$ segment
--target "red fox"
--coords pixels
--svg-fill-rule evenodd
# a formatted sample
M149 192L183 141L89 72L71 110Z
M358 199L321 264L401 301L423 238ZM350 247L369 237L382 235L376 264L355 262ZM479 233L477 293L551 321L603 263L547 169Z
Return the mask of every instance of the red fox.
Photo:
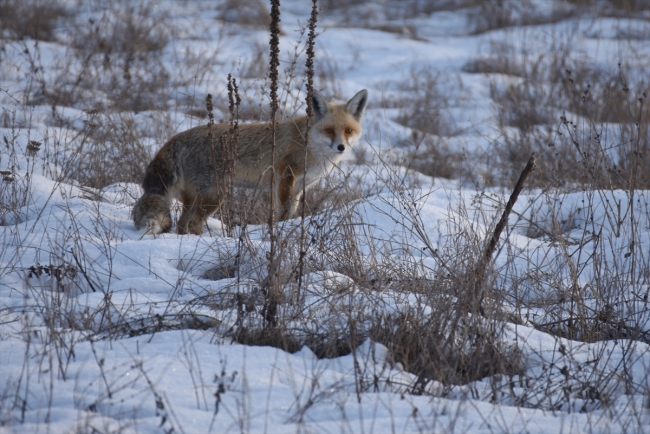
M231 131L231 124L213 124L210 137L210 125L201 125L179 133L166 142L148 165L142 185L144 193L134 206L132 216L137 229L145 228L153 234L167 232L171 229L172 221L170 210L174 197L182 202L182 212L177 224L177 234L201 234L208 218L219 209L222 198L216 183L216 175L221 159L219 146L212 146L211 142L218 143L221 136ZM308 188L314 185L340 161L346 151L359 141L362 131L361 122L368 99L368 92L364 88L345 104L328 103L319 92L314 91L312 102L314 110L305 159L305 140L307 128L307 115L278 122L276 126L275 153L275 167L276 179L274 189L276 213L282 219L291 218L297 210L302 193L303 177ZM239 187L254 187L268 184L271 179L272 154L271 149L272 132L270 123L240 124L234 164L234 184Z

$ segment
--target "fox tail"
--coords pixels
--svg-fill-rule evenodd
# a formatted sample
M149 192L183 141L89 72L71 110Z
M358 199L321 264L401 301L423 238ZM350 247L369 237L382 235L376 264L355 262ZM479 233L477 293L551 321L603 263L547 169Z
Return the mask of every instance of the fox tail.
M177 177L172 165L166 159L158 154L151 162L148 167L142 185L144 193L135 204L132 213L133 220L137 229L147 228L154 234L168 232L172 225L171 210L172 199L169 193L172 186L176 184Z

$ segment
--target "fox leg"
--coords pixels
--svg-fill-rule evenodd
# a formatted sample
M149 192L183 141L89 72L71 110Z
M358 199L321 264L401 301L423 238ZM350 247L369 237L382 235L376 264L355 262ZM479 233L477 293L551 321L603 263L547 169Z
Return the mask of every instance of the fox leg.
M296 179L290 168L287 168L278 182L276 202L279 206L279 212L280 220L284 220L290 218L294 215L297 208L297 202L295 202L293 195L293 190L296 183Z
M196 201L197 200L196 195L188 194L187 192L183 192L181 196L181 200L183 204L182 208L182 212L180 217L177 223L177 234L185 234L189 233L188 228L188 224L192 217L193 208Z
M177 234L194 234L198 235L202 233L207 220L211 216L218 210L220 202L219 198L214 196L198 194L194 195L183 192L181 199L183 203L183 210L177 224Z
M288 212L290 216L295 216L298 210L303 193L302 182L296 182L294 190L294 193L290 199L290 203L288 205Z
M300 205L301 198L303 197L303 193L309 190L314 185L318 184L319 179L310 182L305 185L303 190L303 175L297 178L294 183L294 191L287 208L290 216L295 216L296 213Z

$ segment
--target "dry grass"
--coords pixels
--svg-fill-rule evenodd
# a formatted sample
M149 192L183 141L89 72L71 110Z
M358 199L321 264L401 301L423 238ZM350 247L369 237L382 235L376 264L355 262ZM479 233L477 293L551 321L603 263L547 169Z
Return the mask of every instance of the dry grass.
M72 147L63 139L56 139L52 153L56 163L60 163L63 153L73 152L77 155L67 162L67 175L88 187L99 188L118 182L139 182L152 155L150 144L144 140L144 136L153 136L163 142L175 131L168 115L149 115L146 127L133 116L139 112L166 109L174 97L174 86L187 86L204 76L210 65L188 54L184 58L188 67L194 71L195 77L187 76L180 71L169 71L162 62L163 51L175 31L166 24L166 17L157 13L152 2L125 3L117 2L104 10L100 18L81 22L66 16L72 36L66 56L48 65L46 70L41 60L39 46L29 48L23 43L23 60L31 66L30 84L26 90L26 105L46 105L51 107L51 124L59 127L79 129L83 138ZM83 109L87 115L82 128L63 115L65 106ZM184 100L178 102L190 105L187 111L192 113L193 99ZM55 4L50 7L58 10L63 7Z
M227 0L217 5L218 19L228 23L232 23L241 26L266 30L268 29L271 23L270 14L266 3L261 0Z
M650 124L649 110L645 100L650 88L639 67L634 68L621 64L612 72L574 59L572 43L570 36L553 38L548 54L531 56L524 45L519 50L504 42L492 42L489 56L467 63L464 67L465 72L488 74L491 78L490 93L497 109L497 120L501 137L494 144L495 168L490 179L492 186L508 183L533 151L540 153L539 168L530 182L543 187L559 187L590 184L596 188L648 188L648 180L644 173L649 164L647 132Z
M170 37L162 17L156 17L152 10L152 4L144 2L133 6L117 3L106 10L100 20L91 19L86 22L71 21L73 39L70 44L71 52L68 57L48 66L51 70L46 75L40 60L40 53L24 48L25 61L33 65L34 87L29 96L29 104L89 108L93 108L92 95L103 92L111 109L137 111L166 107L172 74L163 66L160 56Z
M83 185L94 188L101 188L117 182L138 182L143 179L146 168L153 155L151 148L143 139L142 134L138 129L133 115L127 112L113 112L93 116L89 122L97 126L89 129L87 141L79 151L83 155L71 169L69 173L70 177L78 181Z
M650 10L650 5L646 2L642 0L604 0L596 2L585 0L567 0L567 2L582 8L594 10L598 13L606 16L610 15L619 16L626 16L630 14Z
M86 23L80 23L75 33L76 37L72 44L75 50L74 55L81 68L76 75L69 77L61 75L54 87L68 89L72 100L53 101L62 105L74 105L83 100L83 91L87 89L99 90L107 93L115 109L123 111L140 111L166 108L172 73L167 71L160 58L163 49L167 44L171 35L168 28L164 24L164 18L153 14L153 3L145 2L133 6L123 5L107 10L100 21L91 20Z
M295 300L297 264L296 246L298 233L288 227L278 233L279 283L283 289L283 296L279 301L275 325L269 328L261 316L264 303L263 282L259 282L259 291L241 294L234 281L232 287L199 302L225 309L230 305L238 326L228 335L238 342L250 345L272 345L294 353L305 344L320 357L336 357L348 354L368 338L381 343L389 348L393 363L418 376L418 383L409 385L411 393L425 393L425 387L432 379L447 385L462 384L496 374L516 375L523 372L523 362L517 349L506 344L502 338L500 303L491 289L486 289L485 309L487 320L479 315L471 315L475 308L473 294L475 259L480 248L480 237L469 230L465 239L449 239L449 244L440 247L437 253L448 269L456 273L441 273L435 278L420 276L417 270L423 266L414 259L396 263L389 250L398 247L385 245L370 236L364 236L366 223L350 204L326 209L307 220L308 235L307 262L304 270L315 287L323 285L326 295L315 304L311 288L306 288L302 298ZM241 261L227 272L233 257L226 254L210 274L219 279L237 276L251 269L263 269L266 258L258 254L253 243L244 242L237 256ZM377 306L414 295L417 301L390 314L376 312ZM411 231L416 230L408 223L421 218L415 210L408 214L404 214L403 224ZM326 270L331 270L347 278L343 280L328 280ZM372 263L362 250L373 249ZM313 280L322 275L323 283Z
M412 132L408 138L401 141L398 146L407 150L407 155L404 160L397 163L427 175L451 179L461 176L463 171L464 150L452 148L447 142L447 138L460 134L460 130L455 123L450 109L467 104L469 97L460 80L447 77L429 68L411 68L408 76L402 81L396 84L404 96L396 101L391 100L391 104L400 109L395 122L410 128Z
M408 96L402 99L398 104L401 108L396 122L423 133L440 136L453 136L459 132L455 126L453 120L448 111L451 106L460 104L466 97L461 82L445 77L429 68L424 67L411 69L409 76L398 84L400 90Z
M463 150L454 150L442 137L414 132L411 136L409 140L402 141L399 145L409 150L402 165L418 172L429 176L450 179L455 179L461 177L463 172L464 153Z
M355 20L363 22L369 28L378 29L377 22L382 21L386 15L392 18L407 19L443 11L452 11L474 7L481 4L481 0L391 0L375 4L371 1L367 0L355 0L351 1L335 0L325 0L320 4L325 14L331 13L342 12L347 13L354 12L356 16L343 17L343 23L346 25L352 25ZM389 28L387 31L394 33L401 33L404 31L395 26L391 28L388 24Z
M0 33L4 38L20 40L28 38L45 41L51 41L56 39L55 32L57 21L66 18L68 14L64 5L60 3L54 3L37 0L0 0L0 16L3 18L0 21Z
M355 207L362 196L343 176L308 192L305 207L305 238L297 225L277 224L274 256L268 256L268 238L261 241L249 234L249 227L269 221L268 187L234 192L233 238L215 238L211 266L200 278L231 281L188 302L181 313L164 316L120 316L108 293L97 309L80 315L62 302L65 295L80 292L103 292L106 270L96 259L98 252L85 251L79 226L62 227L51 239L68 241L75 249L52 244L48 264L31 264L24 273L48 281L55 291L28 288L42 306L46 337L58 353L70 356L80 339L116 339L167 330L210 328L221 337L249 345L270 345L294 352L307 344L320 358L347 355L369 338L388 347L392 364L416 375L419 380L406 386L406 392L443 395L455 386L490 376L499 391L508 391L514 381L544 382L543 376L525 379L527 361L519 349L504 340L504 324L524 322L553 335L588 342L623 338L650 342L644 327L625 316L629 300L623 298L632 274L627 265L606 260L609 253L584 218L597 211L596 203L605 204L607 219L621 226L634 215L620 215L616 204L598 200L616 188L626 189L631 198L638 189L650 189L650 113L647 102L648 82L624 65L614 72L572 62L565 45L551 46L549 58L526 58L505 43L493 44L491 56L464 65L465 72L487 74L493 79L489 93L495 104L498 135L487 155L492 185L509 188L533 152L540 153L538 168L527 185L538 187L548 202L546 213L536 208L521 216L527 235L562 253L552 262L521 267L523 254L508 240L503 240L505 261L491 267L483 287L483 315L476 314L475 272L487 238L477 227L490 227L501 204L482 195L473 205L484 211L476 220L462 204L450 202L449 215L463 216L445 222L445 236L434 246L415 204L421 200L397 175L381 181L395 201L385 205L400 233L415 234L417 247L397 237L373 237L374 226ZM107 10L103 20L79 24L69 55L75 67L62 68L51 82L38 72L42 67L35 52L24 54L35 71L26 103L52 106L52 123L79 133L73 139L33 141L21 156L16 134L4 134L8 159L26 158L28 172L35 158L44 157L65 169L60 180L98 189L120 181L139 182L152 155L151 130L139 127L136 112L166 110L172 88L189 82L165 69L160 57L174 31L152 10L153 2ZM462 84L425 68L415 68L398 86L405 99L393 102L399 110L396 120L414 132L402 145L411 151L404 166L435 177L459 178L466 168L464 151L450 148L448 138L460 133L448 110L468 102ZM530 22L526 3L494 2L402 2L405 17L463 6L473 8L476 32ZM267 48L259 44L241 68L241 76L256 83L241 86L243 100L234 118L248 120L268 119L267 88L254 81L266 79L268 68ZM31 178L9 171L0 174L0 226L11 227L22 221L32 193ZM220 20L254 28L268 27L262 2L234 3L229 0L218 10ZM301 101L293 101L292 90L301 86L298 51L276 82L285 114L303 109ZM53 21L67 16L53 5L51 10L31 10L26 34L11 33L11 38L54 38ZM330 95L339 95L340 66L331 58L316 59L318 88ZM117 235L98 215L95 225L96 246L110 264ZM583 208L565 212L554 195L565 189L582 189L588 196ZM630 251L617 252L640 269L648 266L644 252L638 252L639 234L622 234ZM76 128L58 112L59 107L86 108L85 124ZM174 125L163 115L152 121L160 144L174 132ZM361 7L368 2L327 0L321 6L332 11ZM642 1L603 2L620 11L642 11ZM17 128L16 113L3 109L0 123L7 129ZM189 102L180 112L203 119L209 111ZM612 379L594 378L580 384L602 392ZM270 291L274 291L277 311L272 325L266 313ZM3 1L0 11L21 12L24 3ZM525 396L517 405L557 409ZM179 287L192 276L179 264ZM80 332L72 342L65 342L62 329ZM429 389L432 379L448 387L444 393ZM590 254L592 244L601 242L585 264L574 258ZM271 263L276 279L271 285L264 273ZM307 243L303 270L297 246ZM526 318L531 311L545 313L542 321ZM101 104L89 97L91 90L104 96ZM397 306L390 314L382 307L391 303ZM73 210L67 210L71 222L76 222ZM219 107L225 119L229 110Z

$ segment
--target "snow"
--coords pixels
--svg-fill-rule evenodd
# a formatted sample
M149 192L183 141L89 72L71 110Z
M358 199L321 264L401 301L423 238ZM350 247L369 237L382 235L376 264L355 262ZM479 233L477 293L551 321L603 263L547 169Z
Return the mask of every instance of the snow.
M0 67L1 134L6 140L0 152L0 183L0 432L54 432L338 432L597 433L650 431L649 390L650 354L649 347L650 191L604 190L571 191L525 190L515 205L494 262L496 291L503 300L503 309L518 321L499 319L502 341L517 348L525 365L523 373L494 375L463 384L448 385L432 380L416 391L418 380L364 329L374 316L437 312L433 298L387 286L374 292L363 288L347 263L346 251L326 236L343 237L342 227L357 240L358 270L378 280L407 268L415 279L434 279L441 271L440 262L488 237L509 195L501 188L481 188L480 181L442 180L405 170L406 149L395 146L414 132L395 121L399 111L393 103L410 92L399 85L416 69L432 69L442 76L441 90L454 103L444 113L461 132L447 143L468 153L470 162L488 171L479 158L499 136L490 91L491 76L466 73L462 67L475 58L490 58L489 43L507 38L515 53L542 52L559 39L573 38L575 48L569 60L590 62L612 72L621 58L630 63L631 79L643 80L643 61L650 53L648 18L576 17L551 23L471 34L465 8L402 19L379 15L373 25L349 24L336 11L322 17L315 56L332 61L333 79L319 81L324 95L343 101L364 87L371 93L362 143L369 155L367 164L355 164L353 155L327 181L343 194L345 182L363 193L339 209L309 216L304 225L326 248L312 250L300 304L285 304L286 326L298 336L329 339L337 332L360 332L355 350L344 356L320 358L306 344L292 353L276 348L235 343L233 331L242 326L241 310L252 306L245 323L253 328L263 323L261 282L268 276L265 259L269 245L266 226L253 224L228 238L215 217L201 235L147 234L136 230L129 214L142 189L135 183L115 183L97 190L65 176L85 158L81 137L91 118L86 110L108 100L105 82L87 99L67 107L28 102L36 85L29 61L37 57L43 80L57 82L63 69L82 70L82 63L63 64L75 36L71 29L59 28L57 42L3 39ZM175 84L166 109L128 113L151 156L167 136L200 123L182 111L189 97L200 108L208 91L217 99L226 99L225 76L232 72L251 100L268 103L259 78L238 77L244 63L257 60L255 44L267 44L266 30L222 23L211 2L165 1L154 3L151 16L177 29L161 54ZM576 316L575 298L561 297L578 290L582 308L600 312L605 304L616 312L619 326L630 331L625 337L585 339L565 324ZM284 68L289 63L310 10L303 1L283 0L281 48ZM281 93L287 113L302 112L305 93L302 78ZM109 13L96 5L78 11L77 24ZM193 80L188 65L198 60L209 65L207 77ZM381 30L385 23L413 26L417 37ZM300 219L277 224L281 237L300 231ZM287 246L283 254L297 258L299 246ZM147 66L136 64L132 73L147 76ZM29 141L42 142L36 154L28 152ZM282 296L292 298L295 286L287 283ZM540 10L550 15L549 2L539 1ZM618 133L614 127L608 142L616 143ZM552 310L543 302L555 298Z

